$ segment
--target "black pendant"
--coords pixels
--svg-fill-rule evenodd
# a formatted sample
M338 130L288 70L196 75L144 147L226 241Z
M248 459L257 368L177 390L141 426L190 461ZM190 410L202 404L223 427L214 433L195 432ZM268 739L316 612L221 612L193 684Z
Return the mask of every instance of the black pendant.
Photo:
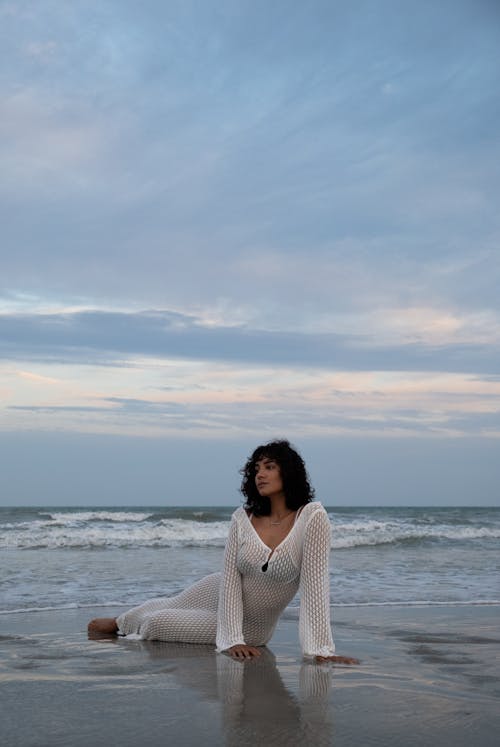
M267 571L268 567L268 561L266 561L262 567L262 571L265 572Z

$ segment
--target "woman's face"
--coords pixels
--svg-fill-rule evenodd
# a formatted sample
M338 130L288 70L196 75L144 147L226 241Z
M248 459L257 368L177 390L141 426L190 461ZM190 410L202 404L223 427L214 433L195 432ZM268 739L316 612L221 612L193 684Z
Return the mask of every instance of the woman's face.
M255 463L255 484L260 495L270 498L274 496L283 496L283 483L279 466L274 460L264 457Z

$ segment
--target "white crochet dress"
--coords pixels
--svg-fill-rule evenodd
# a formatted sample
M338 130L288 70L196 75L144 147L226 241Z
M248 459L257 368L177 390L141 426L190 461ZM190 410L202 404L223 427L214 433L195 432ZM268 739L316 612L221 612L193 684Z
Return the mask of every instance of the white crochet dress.
M191 643L216 644L217 651L221 652L236 644L265 645L271 637L280 615L300 588L299 636L304 656L327 656L335 653L330 621L329 580L329 558L331 542L331 531L327 513L318 501L304 505L288 535L273 551L262 542L244 508L238 508L233 514L225 551L223 572L208 575L176 596L150 600L118 617L119 633L123 635L137 634L141 639Z

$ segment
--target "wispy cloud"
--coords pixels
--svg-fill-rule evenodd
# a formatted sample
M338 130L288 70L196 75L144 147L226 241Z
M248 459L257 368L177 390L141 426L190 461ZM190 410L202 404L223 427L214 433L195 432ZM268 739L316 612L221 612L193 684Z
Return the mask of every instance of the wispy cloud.
M401 9L388 0L371 9L367 3L227 3L192 4L111 2L92 8L78 0L72 3L9 2L1 5L0 46L6 62L0 81L1 255L0 374L3 428L146 434L220 435L253 433L344 434L490 437L497 434L500 357L500 263L498 94L499 36L490 5L461 0Z
M308 333L285 331L267 331L244 326L219 326L202 324L196 317L166 310L153 310L127 313L96 310L56 314L0 314L1 349L4 356L31 359L41 358L75 362L97 362L103 357L113 360L122 357L142 355L200 360L252 362L285 365L289 364L352 369L431 370L495 373L498 369L500 346L489 344L491 340L456 340L454 333L462 327L457 319L425 310L408 310L406 322L404 310L400 319L387 325L390 340L378 342L375 334Z
M100 376L97 370L92 377L93 391L89 391L86 378L77 379L79 364L65 365L65 378L72 386L48 395L46 391L11 388L4 411L4 426L23 430L36 424L44 429L52 427L68 430L151 435L173 435L177 429L193 436L221 436L265 432L331 436L340 434L394 436L399 433L408 436L495 436L500 424L500 384L496 377L445 373L332 370L314 367L254 364L166 361L144 358L125 374L120 368L105 368Z

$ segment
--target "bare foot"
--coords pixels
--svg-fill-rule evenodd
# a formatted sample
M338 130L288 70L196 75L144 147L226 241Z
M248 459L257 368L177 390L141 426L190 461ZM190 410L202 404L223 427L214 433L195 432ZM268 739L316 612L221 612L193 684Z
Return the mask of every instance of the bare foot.
M116 634L118 630L118 627L116 622L116 618L97 618L90 621L88 625L88 632L91 633Z

